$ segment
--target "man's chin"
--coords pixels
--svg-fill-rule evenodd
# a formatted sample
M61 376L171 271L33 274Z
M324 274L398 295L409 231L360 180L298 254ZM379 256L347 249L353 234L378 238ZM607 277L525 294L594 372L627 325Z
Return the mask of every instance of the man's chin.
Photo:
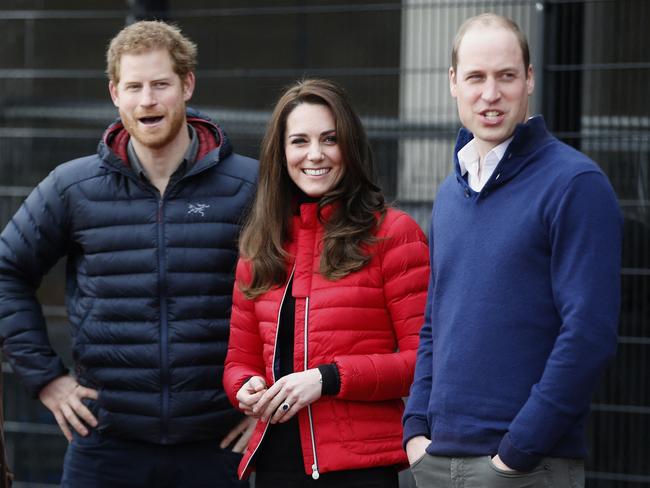
M499 126L489 127L483 127L474 134L476 138L477 137L487 142L497 145L504 141L510 137L514 131L514 128L508 127L504 125Z
M130 132L131 137L141 146L149 149L156 150L163 148L171 142L175 138L170 133L158 134L143 134L139 131Z
M173 117L166 117L162 124L151 127L144 126L137 121L130 120L125 126L130 135L139 146L152 150L159 150L172 143L178 136L185 125L183 120Z

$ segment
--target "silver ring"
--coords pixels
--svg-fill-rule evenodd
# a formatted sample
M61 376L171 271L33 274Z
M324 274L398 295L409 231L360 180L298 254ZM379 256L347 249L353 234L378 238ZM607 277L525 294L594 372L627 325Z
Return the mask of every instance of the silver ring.
M284 402L280 407L283 412L284 412L288 411L291 407L289 403L288 402Z

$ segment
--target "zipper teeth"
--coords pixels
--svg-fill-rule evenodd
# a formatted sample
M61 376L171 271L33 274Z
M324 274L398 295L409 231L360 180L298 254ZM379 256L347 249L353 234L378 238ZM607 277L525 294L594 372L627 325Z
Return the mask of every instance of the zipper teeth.
M278 313L276 324L276 331L274 343L274 347L272 363L272 376L275 383L275 360L277 348L277 344L279 328L279 323L281 314L282 306L286 297L287 292L290 281L291 282L295 269L295 263L283 294ZM256 453L261 445L265 435L268 429L270 424L270 420L266 424L263 432L257 445L248 460L243 470L242 469L242 473L246 473L253 458Z
M309 404L308 409L308 414L310 427L311 439L312 448L314 460L314 463L312 467L312 478L317 479L319 475L318 464L316 452L315 440L312 414L311 407Z
M319 475L318 470L318 465L315 442L315 439L312 414L311 405L307 406L311 438L311 442L314 461L312 468L312 478L318 479ZM308 326L309 304L309 297L306 297L304 327L304 370L308 370Z
M161 194L158 206L158 246L159 284L160 321L161 355L162 411L162 417L161 434L164 442L167 438L167 434L169 418L169 396L168 341L167 304L165 295L167 283L164 254L164 199Z

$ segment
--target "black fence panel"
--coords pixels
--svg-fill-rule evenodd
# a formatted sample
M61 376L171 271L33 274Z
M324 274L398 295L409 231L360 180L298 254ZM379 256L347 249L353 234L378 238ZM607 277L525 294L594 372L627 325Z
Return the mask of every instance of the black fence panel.
M104 72L104 51L110 38L126 23L137 18L166 18L178 24L199 46L198 84L192 104L218 121L230 135L238 152L255 157L273 102L285 85L306 76L334 78L346 87L363 118L376 155L381 185L390 199L414 216L425 230L438 186L451 169L451 149L459 126L455 103L449 95L448 74L452 38L464 18L489 10L514 18L528 35L537 83L531 111L543 113L553 133L592 157L608 175L618 195L625 220L620 341L617 358L605 374L589 420L590 451L587 485L593 488L650 488L650 313L650 35L650 0L332 0L325 2L301 0L130 0L126 2L69 0L3 0L0 11L0 225L4 225L33 186L60 162L93 152L104 128L118 115L109 100ZM52 487L58 485L65 443L48 411L24 392L11 372L5 370L7 431L10 454L17 477L16 487ZM51 341L69 364L69 335L63 303L64 264L60 263L46 278L38 294L45 306ZM401 485L412 486L406 474Z
M543 112L550 114L549 126L555 133L593 158L607 173L619 197L625 221L624 234L620 336L617 358L606 373L600 389L595 396L590 423L591 454L588 466L589 487L650 487L650 384L648 377L650 361L650 99L648 92L650 77L650 38L647 34L650 6L646 0L629 0L569 1L546 1L544 18L549 47L545 51Z

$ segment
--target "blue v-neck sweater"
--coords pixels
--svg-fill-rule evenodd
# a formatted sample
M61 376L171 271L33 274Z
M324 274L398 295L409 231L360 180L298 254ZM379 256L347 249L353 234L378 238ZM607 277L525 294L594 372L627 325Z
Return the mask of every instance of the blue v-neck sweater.
M433 455L456 456L499 455L510 468L526 471L533 468L543 456L579 458L586 456L584 426L591 398L604 365L615 352L620 293L620 265L622 220L616 197L605 174L584 155L559 141L548 132L540 115L517 127L513 140L481 193L472 191L460 173L457 153L473 136L461 129L455 151L455 172L442 183L434 204L430 234L431 275L425 322L421 333L415 377L404 418L404 441L421 434L432 439L427 451Z

